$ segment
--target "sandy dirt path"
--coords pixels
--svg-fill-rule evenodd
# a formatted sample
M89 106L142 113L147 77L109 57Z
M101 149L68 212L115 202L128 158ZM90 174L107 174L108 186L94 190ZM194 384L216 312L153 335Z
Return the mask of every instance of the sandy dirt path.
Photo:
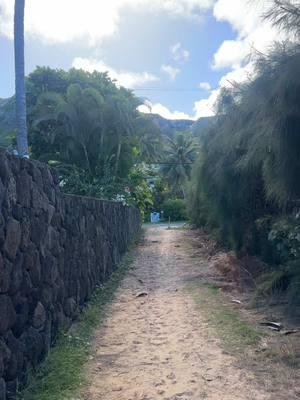
M240 367L236 359L223 351L217 337L213 337L204 318L186 289L186 283L199 273L199 267L187 253L181 241L184 236L179 231L156 227L147 229L145 239L135 252L133 267L128 273L117 293L115 301L110 305L105 323L96 331L93 346L93 357L87 365L87 374L90 384L84 398L91 400L198 400L204 399L219 400L254 400L269 399L270 395L256 383L252 374ZM142 297L136 297L137 293L146 291L149 295Z

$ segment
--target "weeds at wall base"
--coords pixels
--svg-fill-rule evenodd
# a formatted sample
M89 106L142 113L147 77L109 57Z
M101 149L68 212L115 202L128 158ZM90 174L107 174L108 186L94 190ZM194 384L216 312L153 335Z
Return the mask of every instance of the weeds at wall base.
M96 290L89 303L78 319L74 324L69 331L65 333L61 332L57 340L55 347L51 350L47 359L34 374L31 374L27 388L18 394L18 400L69 400L73 399L75 394L81 391L87 383L83 376L84 365L91 356L91 339L95 328L104 320L106 313L106 307L114 298L115 292L122 281L126 273L130 268L132 261L133 244L128 254L124 256L123 260L116 271L112 275L110 279L103 287Z

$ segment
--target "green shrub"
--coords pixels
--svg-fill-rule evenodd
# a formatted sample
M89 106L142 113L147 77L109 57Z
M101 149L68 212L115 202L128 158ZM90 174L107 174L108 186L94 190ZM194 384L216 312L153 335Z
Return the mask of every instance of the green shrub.
M285 263L289 261L294 260L300 259L300 231L299 216L298 214L295 216L281 217L274 222L268 235L268 239L271 243L277 253L281 263Z
M288 311L300 313L300 259L298 259L289 263L286 269L286 276L287 276L286 280L288 284L286 291L287 297Z
M288 288L290 284L291 279L291 275L290 271L286 268L281 269L272 271L265 274L261 276L260 280L260 284L258 286L257 294L265 297L272 296L284 293Z
M187 218L186 207L185 201L181 199L171 199L164 202L163 207L164 217L167 219L171 218L171 221L181 221L186 219Z
M300 310L300 259L292 262L285 266L281 266L278 270L272 271L262 276L260 284L258 286L257 292L257 296L267 297L270 296L278 296L278 298L285 298L287 302L287 311L295 313L297 310L298 314Z

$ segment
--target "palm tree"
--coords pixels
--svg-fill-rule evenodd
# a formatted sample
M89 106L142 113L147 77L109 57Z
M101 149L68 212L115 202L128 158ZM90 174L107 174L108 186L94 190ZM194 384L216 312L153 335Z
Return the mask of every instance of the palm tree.
M33 126L37 126L42 123L53 128L53 130L47 128L46 131L50 131L51 141L59 141L61 145L59 159L67 163L74 164L81 168L85 169L91 176L95 175L99 160L100 153L103 153L102 143L103 127L102 112L103 104L103 98L99 92L92 88L83 89L77 84L73 84L68 87L66 97L52 92L43 93L38 99Z
M135 123L135 128L138 139L139 155L142 160L148 163L154 162L161 159L162 140L161 133L159 126L153 122L152 118L147 115L141 115L136 118Z
M27 130L26 107L25 77L24 56L24 22L25 0L15 0L14 29L15 66L15 81L16 103L17 140L17 144L18 154L23 157L29 157L28 144Z
M185 186L186 182L190 179L191 175L192 165L195 159L197 151L197 147L194 139L186 134L179 134L173 139L167 138L166 163L163 167L162 170L174 193L174 194L182 196L185 198Z
M136 106L128 96L126 92L110 96L107 102L107 108L106 119L110 119L111 129L112 127L113 145L113 150L112 150L114 161L114 178L118 178L120 171L120 162L122 153L123 145L130 140L133 133L133 123L135 116L136 112Z

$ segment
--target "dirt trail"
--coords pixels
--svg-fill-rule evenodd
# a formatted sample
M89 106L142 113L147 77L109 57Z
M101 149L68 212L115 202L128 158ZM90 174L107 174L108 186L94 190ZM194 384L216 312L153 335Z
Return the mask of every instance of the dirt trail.
M94 355L87 367L87 372L90 383L85 398L91 400L199 400L203 399L220 400L258 400L272 398L265 389L259 386L250 372L240 367L234 358L223 351L217 338L211 336L205 319L186 290L186 282L199 274L199 268L183 248L180 241L183 237L179 231L162 228L151 228L147 230L145 239L136 252L133 268L127 275L116 295L116 299L110 306L105 324L100 327L96 333L94 341ZM137 293L145 291L149 294L144 297L136 297Z

